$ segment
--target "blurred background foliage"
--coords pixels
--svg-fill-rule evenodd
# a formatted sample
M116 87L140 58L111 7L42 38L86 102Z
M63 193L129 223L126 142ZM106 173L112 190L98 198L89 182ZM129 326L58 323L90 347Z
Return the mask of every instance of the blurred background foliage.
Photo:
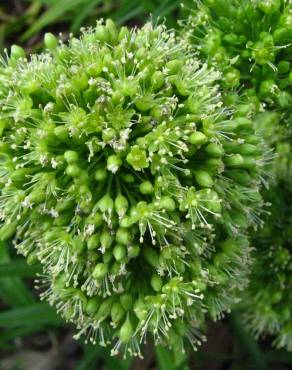
M11 244L0 243L0 370L132 370L258 370L292 370L292 354L284 351L270 349L271 338L258 343L245 332L236 312L221 322L208 325L208 340L197 353L188 348L187 354L178 353L174 354L162 348L153 348L151 343L146 346L144 360L124 360L110 357L108 351L98 346L85 345L72 339L72 329L62 322L54 310L46 303L39 301L34 285L35 276L41 272L37 266L28 266L24 259L16 255ZM154 21L163 19L169 27L176 27L177 21L185 16L178 0L4 0L0 0L0 51L14 43L21 45L29 52L36 50L42 46L43 34L48 31L78 34L80 27L94 25L97 19L110 17L119 24L127 24L131 26L138 26L144 23L151 15ZM186 8L191 7L192 0L185 1Z
M8 45L12 42L31 47L37 45L41 40L41 35L48 30L52 30L55 32L69 32L78 33L81 26L86 26L95 25L96 19L110 17L119 24L140 25L151 15L154 20L161 18L165 18L168 26L176 26L176 20L183 17L181 5L181 0L72 0L0 0L0 49ZM191 0L187 0L185 4L191 6Z

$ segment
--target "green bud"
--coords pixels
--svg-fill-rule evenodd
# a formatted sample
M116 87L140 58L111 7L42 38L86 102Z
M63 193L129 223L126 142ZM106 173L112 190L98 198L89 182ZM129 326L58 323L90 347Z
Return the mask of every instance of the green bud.
M102 225L102 215L99 213L96 212L91 214L87 217L86 222L87 225L91 224L96 226L97 227Z
M158 292L161 291L163 282L161 277L158 275L153 275L151 279L151 285L154 291Z
M131 235L128 229L122 228L121 227L117 230L115 239L119 244L128 245L130 243L131 239Z
M140 253L140 249L139 245L132 245L128 247L128 258L131 259L137 258Z
M151 82L154 90L160 89L164 84L164 75L161 71L157 71L153 73L151 77Z
M95 317L97 320L102 320L109 316L111 311L112 301L112 300L113 299L109 298L105 300L100 304L97 314L96 313Z
M128 39L130 37L130 33L127 27L121 27L118 37L118 40L121 41L125 39Z
M208 172L201 170L197 170L199 171L194 171L194 174L196 181L200 186L205 187L212 187L214 183L214 182L211 176Z
M147 314L147 309L145 304L143 300L140 297L134 304L134 312L137 318L142 321L146 318Z
M120 157L116 155L112 155L108 157L107 162L107 167L108 171L109 171L115 174L118 170L121 165L122 165L122 161Z
M154 190L154 188L151 182L149 181L145 181L143 182L139 185L139 189L141 193L146 195L147 194L152 194Z
M95 34L98 40L105 43L110 41L110 33L108 29L104 26L102 25L98 25L95 29Z
M126 174L122 174L121 176L123 180L124 181L129 184L131 184L135 182L135 179L133 175L128 173Z
M98 248L100 245L100 235L98 234L94 234L92 235L91 235L87 241L87 247L89 250Z
M104 169L98 169L97 171L96 169L95 175L95 179L98 181L102 181L106 179L107 177L107 171Z
M119 302L115 302L112 307L111 310L111 318L113 322L118 322L124 317L125 313L125 311L122 306Z
M136 221L132 219L132 217L125 215L127 216L125 216L121 219L119 223L122 228L130 228L135 222Z
M115 129L111 128L108 128L102 131L102 140L106 143L108 143L114 139L115 139L115 138L117 134Z
M7 223L3 225L2 226L0 229L0 240L3 241L4 241L12 237L13 234L15 233L18 222L16 221L8 223Z
M281 60L277 65L278 72L281 73L288 73L290 70L291 66L290 62L285 60Z
M79 158L78 153L75 151L73 151L69 150L71 151L67 151L64 153L64 157L67 162L67 163L72 164L76 163L77 161L78 163Z
M166 68L169 72L170 76L171 75L178 73L182 67L183 63L181 61L177 60L173 60L166 63Z
M111 249L107 249L109 250L106 250L102 257L104 263L109 264L109 263L112 259L113 255Z
M58 39L51 33L45 33L44 38L44 43L46 48L50 50L55 50L57 48L58 44Z
M243 157L239 154L232 154L224 159L227 166L230 167L241 167L243 165L244 161Z
M240 170L234 169L228 171L228 175L234 180L240 184L245 186L249 186L251 184L252 180L251 176L250 176L246 170Z
M124 245L119 244L114 247L113 252L114 258L118 261L122 261L126 254L126 249Z
M128 343L131 339L133 335L134 331L133 330L132 324L128 316L125 322L122 326L119 333L120 340L124 343Z
M100 305L100 300L95 297L91 298L89 298L86 305L85 310L88 315L92 315L96 313Z
M71 177L78 177L80 175L81 171L82 170L78 167L79 166L75 164L71 164L67 166L66 170L66 174Z
M54 133L58 139L62 142L65 142L69 140L69 133L67 127L65 125L61 125L56 127L55 126Z
M109 231L105 230L101 233L100 238L100 243L102 248L107 249L110 247L113 241L113 238Z
M100 263L96 265L92 273L93 278L96 279L101 279L107 275L108 271L108 265L104 263Z
M115 43L117 41L118 37L118 31L116 25L111 19L107 19L106 21L106 25L105 25L109 32L110 36L110 40Z
M159 264L159 257L156 251L152 248L148 247L144 247L143 250L143 254L146 260L149 264L155 268L157 268Z
M21 58L25 58L26 57L24 49L17 45L12 45L11 48L11 54L10 54L12 59L16 60Z
M164 209L169 212L173 212L176 208L176 206L175 202L171 197L167 196L162 196L160 200L159 199L159 204L160 208Z
M115 209L117 213L120 218L123 218L126 213L128 209L129 205L127 198L120 194L116 197L114 205L115 205Z
M106 194L98 201L97 205L98 209L103 213L108 212L112 212L114 207L114 203L112 199L109 194Z
M143 150L142 150L137 146L133 146L128 154L126 158L127 162L137 171L141 171L144 168L148 168L149 166L149 164L147 160L146 152Z
M200 146L206 143L208 140L207 136L202 133L203 132L197 131L196 131L189 136L188 141L192 144L198 146Z
M205 147L205 151L212 157L213 157L217 158L222 156L224 153L223 146L215 143L210 143Z
M239 154L244 155L253 155L257 153L258 151L258 149L256 145L245 143L246 144L239 145L237 146L237 150Z
M84 251L85 247L85 243L82 239L81 236L76 236L72 241L72 243L73 251L79 255Z
M120 302L123 308L127 311L128 311L132 308L133 304L133 300L132 295L125 293L120 296Z

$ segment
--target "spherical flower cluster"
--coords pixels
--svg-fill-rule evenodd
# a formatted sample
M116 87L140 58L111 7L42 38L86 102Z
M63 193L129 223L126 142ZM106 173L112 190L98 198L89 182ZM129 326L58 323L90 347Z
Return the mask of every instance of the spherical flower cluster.
M292 351L292 314L291 310L292 304L292 211L291 202L287 202L288 196L292 197L291 190L291 186L286 183L280 182L279 185L283 191L281 193L277 187L271 189L266 196L272 204L271 215L266 221L264 227L256 236L257 251L254 265L252 269L251 282L249 287L246 291L243 299L242 316L247 327L257 337L267 335L271 335L275 337L274 342L275 346Z
M252 103L257 102L257 111L273 110L277 116L276 125L282 124L283 128L280 135L265 138L279 145L280 167L275 166L275 171L284 178L291 167L292 158L287 161L287 165L283 167L285 161L283 152L289 151L291 144L292 120L292 76L291 65L292 43L292 0L273 0L269 1L261 0L257 1L249 0L207 0L200 2L195 0L193 8L183 30L182 35L199 54L204 59L223 73L222 86L228 89L233 89L245 86L241 91Z
M275 188L265 194L265 199L274 205L270 217L266 219L266 225L263 231L253 236L255 266L250 279L251 283L244 300L246 312L245 318L249 328L258 335L268 333L276 336L275 344L292 349L292 330L290 325L292 300L291 293L291 236L287 237L290 224L287 206L291 201L292 167L291 142L292 132L292 77L291 66L292 44L292 0L251 1L251 0L229 1L206 0L202 2L195 2L194 10L188 20L183 32L184 36L201 57L223 73L222 85L227 91L227 99L233 94L229 92L236 89L241 85L241 92L258 114L256 121L257 128L261 130L266 140L274 146L275 157L271 169L274 175L273 184Z
M251 225L258 225L262 201L259 191L266 160L266 148L253 126L253 121L235 109L224 108L216 82L220 75L205 65L201 65L172 32L147 24L140 30L118 29L110 20L82 33L81 39L71 38L66 45L50 34L45 35L46 52L26 58L21 48L14 46L0 69L0 112L1 134L0 148L1 218L5 223L0 230L2 240L15 234L15 244L18 251L27 257L29 262L40 261L45 274L38 284L43 290L41 296L55 306L65 319L76 324L79 336L83 335L93 343L112 344L113 355L121 351L140 356L140 344L151 334L156 342L175 347L181 345L183 334L196 346L201 340L198 330L200 322L206 313L216 318L229 308L246 282L245 270L249 265L249 244L244 231Z

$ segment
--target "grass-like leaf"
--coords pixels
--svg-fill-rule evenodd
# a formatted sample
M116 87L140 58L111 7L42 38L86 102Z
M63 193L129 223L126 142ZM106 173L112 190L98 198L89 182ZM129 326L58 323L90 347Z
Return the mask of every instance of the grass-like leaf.
M37 326L42 327L49 325L55 326L59 324L61 320L56 313L48 304L44 303L39 303L25 307L17 308L5 311L0 313L0 327L7 328L28 327L32 326L33 327Z
M32 294L22 280L18 277L12 277L7 275L4 277L0 277L0 298L7 304L13 307L25 306L33 304L36 301ZM4 266L11 263L10 257L7 250L7 244L4 242L0 242L0 269L4 264Z
M37 273L41 271L40 266L38 265L29 266L24 259L17 259L6 263L0 264L0 278L5 277L16 277L14 276L21 277L34 277Z
M53 3L52 5L39 19L35 21L21 37L21 40L24 41L30 38L30 37L44 28L48 25L55 22L61 18L67 11L74 10L78 6L87 4L87 0L63 0Z

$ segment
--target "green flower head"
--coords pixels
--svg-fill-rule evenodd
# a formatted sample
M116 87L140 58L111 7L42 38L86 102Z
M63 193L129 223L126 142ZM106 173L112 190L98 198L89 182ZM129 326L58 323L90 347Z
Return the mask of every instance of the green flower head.
M141 356L140 345L150 334L157 342L176 348L182 345L183 334L195 347L203 339L198 330L205 313L218 318L236 299L236 291L246 284L245 269L249 264L249 244L245 234L246 227L257 225L262 202L259 191L265 160L265 148L260 137L254 130L253 121L235 108L231 110L224 108L216 82L221 74L200 64L174 34L163 26L146 25L140 30L117 29L111 20L83 32L81 39L71 38L67 44L58 41L50 34L45 37L47 51L27 59L17 48L0 68L0 111L1 133L0 150L1 218L5 223L0 232L2 240L15 233L15 247L32 262L38 259L43 267L48 288L40 296L55 306L65 319L76 324L79 336L83 335L93 343L112 344L112 353L124 352Z
M273 111L272 115L264 117L263 133L266 139L273 143L280 141L286 141L287 145L291 145L292 118L292 80L291 65L292 43L292 4L290 0L221 0L210 0L196 1L187 22L182 22L182 37L201 58L222 72L223 77L221 83L225 91L232 90L241 85L242 93L258 112ZM277 162L275 170L279 175L285 178L290 169L289 164L283 166L283 153L275 148L279 155L279 167ZM269 129L274 126L274 133Z
M257 336L268 334L275 336L275 345L292 350L291 310L292 304L291 287L291 232L291 206L292 162L292 77L291 66L292 44L292 0L205 0L203 1L194 1L194 7L187 21L183 25L182 35L192 50L196 51L202 59L222 72L223 76L222 83L226 93L226 101L232 97L234 89L241 85L241 90L249 106L252 105L257 113L256 126L263 134L266 140L274 146L275 158L272 162L273 186L271 191L263 193L266 200L273 205L270 218L266 217L265 230L253 235L254 252L253 257L255 262L252 271L250 286L245 294L243 315L248 328Z

